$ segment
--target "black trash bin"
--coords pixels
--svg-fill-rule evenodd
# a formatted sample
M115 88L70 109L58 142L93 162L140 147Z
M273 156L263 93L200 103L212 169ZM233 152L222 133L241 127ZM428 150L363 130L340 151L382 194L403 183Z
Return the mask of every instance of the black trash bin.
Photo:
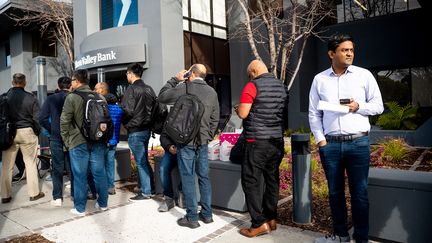
M309 144L310 138L310 134L294 134L291 136L292 156L293 166L292 164L293 187L293 222L299 224L311 224L311 203L312 195L311 172L311 156Z

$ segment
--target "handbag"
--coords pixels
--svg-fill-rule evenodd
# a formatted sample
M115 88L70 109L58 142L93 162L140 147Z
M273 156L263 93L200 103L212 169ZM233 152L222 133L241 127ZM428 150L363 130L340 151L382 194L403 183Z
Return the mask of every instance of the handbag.
M246 140L245 139L244 133L242 132L238 139L232 148L230 153L230 157L229 158L232 163L238 164L242 164L244 156L244 148Z

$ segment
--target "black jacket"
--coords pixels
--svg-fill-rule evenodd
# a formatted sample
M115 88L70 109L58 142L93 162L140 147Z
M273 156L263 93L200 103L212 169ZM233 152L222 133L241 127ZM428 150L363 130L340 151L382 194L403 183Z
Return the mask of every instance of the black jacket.
M9 90L7 95L11 121L15 123L17 129L31 127L36 135L39 135L41 128L38 121L39 107L38 101L34 95L26 91L21 87L14 87Z
M123 110L122 123L129 133L142 131L150 128L151 116L151 111L156 99L156 95L153 89L149 85L145 84L142 79L137 80L127 88L124 95L122 99L121 106Z
M68 93L66 90L62 90L52 95L48 96L42 107L39 118L39 121L42 127L43 127L49 132L50 136L50 140L55 141L62 141L60 133L60 118L62 111L65 99Z

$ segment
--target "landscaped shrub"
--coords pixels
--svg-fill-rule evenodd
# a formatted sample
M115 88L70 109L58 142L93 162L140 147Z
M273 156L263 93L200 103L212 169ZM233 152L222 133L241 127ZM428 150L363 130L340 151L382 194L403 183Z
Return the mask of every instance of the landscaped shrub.
M383 145L384 147L384 151L383 156L387 159L396 162L400 162L409 157L410 154L412 150L406 142L402 139L389 139L385 141L384 141Z
M402 108L395 100L390 102L386 102L385 104L390 110L379 116L378 120L376 123L376 125L389 130L400 130L407 129L414 130L417 126L414 120L417 115L417 107L412 106L412 104L408 104Z

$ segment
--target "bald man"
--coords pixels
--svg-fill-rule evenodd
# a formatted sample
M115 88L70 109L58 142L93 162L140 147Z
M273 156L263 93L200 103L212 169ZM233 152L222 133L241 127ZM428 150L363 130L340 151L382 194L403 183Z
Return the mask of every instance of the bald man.
M105 82L98 82L95 86L94 91L104 96L107 96L109 93L109 87L107 83Z
M208 175L208 142L213 139L215 133L219 122L219 105L216 91L205 82L206 72L205 66L201 64L193 64L189 70L183 70L177 73L177 75L168 81L166 85L162 88L159 97L159 102L167 104L172 104L182 95L186 94L186 85L189 93L196 95L205 106L204 114L201 121L199 138L199 142L198 146L194 138L189 144L176 144L178 164L182 184L182 188L185 198L186 214L184 217L177 220L178 225L191 228L196 228L200 226L198 219L207 224L213 222L211 204L211 187ZM198 175L200 195L201 212L197 213L197 201L195 181L195 174Z
M272 230L276 230L277 206L279 191L279 166L283 157L284 149L283 134L285 117L283 112L288 100L288 93L286 88L282 81L275 78L273 74L269 73L264 63L259 60L254 60L249 65L247 69L248 76L250 80L246 85L241 96L239 106L235 108L238 115L243 121L244 134L246 141L244 158L242 164L242 185L251 219L252 224L250 228L244 228L240 230L241 234L247 237L253 237L269 233ZM261 190L265 184L265 190ZM263 182L261 178L265 178Z

